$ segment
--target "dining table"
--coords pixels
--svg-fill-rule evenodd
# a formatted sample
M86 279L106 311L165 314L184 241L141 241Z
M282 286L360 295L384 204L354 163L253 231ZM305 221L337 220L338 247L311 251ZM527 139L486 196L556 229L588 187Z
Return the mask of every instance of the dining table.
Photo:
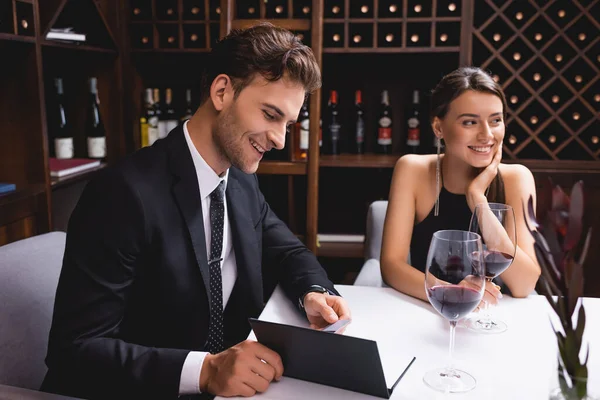
M537 294L522 298L503 297L491 310L494 316L507 322L508 330L498 334L488 334L471 331L460 320L456 330L453 365L473 375L476 380L476 387L467 393L451 394L436 391L424 384L423 377L427 371L449 364L449 321L442 317L429 303L401 293L392 288L345 285L334 286L346 300L351 310L352 320L342 334L376 341L388 388L392 385L414 356L415 360L400 381L391 395L391 399L501 399L548 400L552 391L558 387L558 352L557 341L553 328L559 321L545 297ZM266 391L255 395L259 399L295 400L318 399L344 400L373 399L377 397L329 386L287 377L285 373L280 381L271 383ZM588 393L600 397L600 298L582 298L578 304L585 306L586 320L581 356L589 349L588 370ZM308 328L308 321L291 300L286 297L281 288L277 286L258 319ZM252 331L247 339L257 340Z

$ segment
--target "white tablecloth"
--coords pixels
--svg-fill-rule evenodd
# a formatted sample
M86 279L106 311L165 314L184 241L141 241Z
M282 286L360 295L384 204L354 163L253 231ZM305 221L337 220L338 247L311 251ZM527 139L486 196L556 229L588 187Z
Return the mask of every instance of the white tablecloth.
M477 380L477 387L469 393L447 395L435 391L426 386L422 379L425 372L433 368L445 366L448 359L449 323L427 303L402 294L393 289L337 285L337 289L350 305L353 320L344 334L377 341L386 377L390 387L408 359L415 355L416 360L395 389L392 399L505 399L548 400L550 390L557 386L557 344L550 322L552 311L544 296L531 296L526 299L503 298L493 312L507 322L509 329L504 333L492 335L478 334L458 325L453 359L456 366L470 372ZM263 399L349 399L376 399L374 397L290 378L283 377L281 381L272 383L267 391L255 397ZM600 299L584 298L587 320L584 340L591 346L588 366L590 391L598 397L600 390ZM307 322L278 287L259 319L301 326L308 326Z

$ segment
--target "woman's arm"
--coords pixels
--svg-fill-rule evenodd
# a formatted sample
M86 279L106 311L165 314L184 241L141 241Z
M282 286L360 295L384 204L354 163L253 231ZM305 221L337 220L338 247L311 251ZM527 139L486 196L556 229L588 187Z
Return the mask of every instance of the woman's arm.
M399 159L394 169L383 233L381 256L381 270L383 279L388 285L405 294L427 301L424 285L424 274L407 263L416 210L415 203L416 199L415 184L423 174L419 171L426 171L425 158L407 154Z

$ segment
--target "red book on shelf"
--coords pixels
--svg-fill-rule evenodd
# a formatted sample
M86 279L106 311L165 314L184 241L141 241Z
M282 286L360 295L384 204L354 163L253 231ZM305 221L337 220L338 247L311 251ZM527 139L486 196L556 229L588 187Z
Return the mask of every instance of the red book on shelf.
M86 170L92 169L100 166L101 161L92 159L64 159L50 158L49 164L50 168L50 173L51 177L61 177L85 171Z

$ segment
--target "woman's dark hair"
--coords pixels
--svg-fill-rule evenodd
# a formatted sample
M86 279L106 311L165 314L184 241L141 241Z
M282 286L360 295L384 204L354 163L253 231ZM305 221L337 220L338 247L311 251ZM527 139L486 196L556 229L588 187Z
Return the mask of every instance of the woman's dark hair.
M319 66L311 49L305 45L290 31L273 25L269 23L261 23L244 30L235 29L213 46L202 76L200 105L204 103L209 97L210 85L219 74L226 74L231 78L235 97L259 74L269 81L277 81L285 75L289 79L302 85L308 95L321 86L321 75Z
M479 92L492 94L500 98L503 108L503 118L506 119L507 105L505 94L499 84L487 73L481 69L476 67L461 67L443 77L433 91L431 96L430 117L432 122L435 117L442 119L446 116L451 103L463 93L468 90ZM488 201L500 203L505 203L505 191L503 179L499 170L498 173L491 183L487 195Z

